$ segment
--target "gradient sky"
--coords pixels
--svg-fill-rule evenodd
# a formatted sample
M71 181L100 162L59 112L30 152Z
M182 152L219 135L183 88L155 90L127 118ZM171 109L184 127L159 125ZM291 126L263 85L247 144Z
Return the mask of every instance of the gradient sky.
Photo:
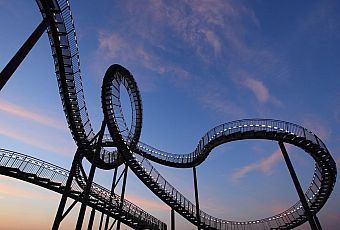
M274 118L299 124L314 132L324 141L339 166L340 162L340 2L335 0L315 1L268 1L256 0L228 1L218 0L200 1L188 0L178 1L154 0L132 1L102 1L71 1L78 36L84 89L90 117L95 130L99 129L103 117L100 100L100 93L103 76L107 68L114 63L123 64L134 76L141 92L144 114L141 141L163 150L178 153L186 153L192 151L202 136L210 129L222 123L242 118ZM214 149L206 161L198 167L198 181L201 209L217 217L232 220L246 220L266 217L283 211L299 200L276 142L255 140L229 143ZM2 148L24 153L66 168L70 167L76 147L67 126L58 91L48 39L45 33L0 93L0 143ZM50 229L60 199L59 195L45 189L11 178L0 176L0 229ZM42 19L35 1L19 0L14 1L0 0L0 68L1 70ZM142 184L134 174L130 172L127 187L127 198L163 221L170 223L170 209ZM174 169L155 164L157 168L178 190L194 201L192 171L188 169ZM318 216L324 229L334 229L340 225L340 188L337 183L332 195ZM308 186L312 178L314 163L306 153L292 146L287 147L303 188ZM96 171L96 181L109 188L112 172ZM192 225L176 214L177 229L196 229ZM63 225L63 229L74 228L75 209ZM306 224L298 229L310 229Z

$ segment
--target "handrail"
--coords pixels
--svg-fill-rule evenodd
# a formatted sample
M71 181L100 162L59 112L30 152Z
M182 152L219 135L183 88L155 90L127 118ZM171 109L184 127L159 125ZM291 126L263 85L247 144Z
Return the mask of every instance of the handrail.
M270 119L247 119L234 121L219 125L207 132L200 140L195 150L188 154L174 154L161 151L140 142L135 146L131 146L126 142L126 138L123 131L119 125L117 118L121 119L120 115L115 112L120 110L120 103L112 103L112 97L119 98L119 92L113 90L113 82L129 82L123 86L130 92L134 92L130 95L130 100L135 108L141 115L142 111L138 106L142 104L138 88L133 77L130 72L120 65L115 64L109 67L104 77L102 89L102 106L105 120L110 134L116 147L120 151L126 162L141 181L149 187L157 196L189 221L196 225L198 222L195 212L195 205L188 200L160 175L147 159L149 159L165 165L176 167L195 167L204 161L211 151L217 146L227 142L245 139L267 139L289 143L301 148L311 155L316 162L314 175L311 184L305 193L306 199L309 203L311 213L315 213L319 211L326 201L333 189L336 178L336 166L334 160L319 138L314 134L308 130L298 125L288 122ZM245 221L233 221L216 218L200 210L200 224L204 227L218 229L235 228L239 226L252 228L256 226L262 228L290 228L302 224L308 220L299 201L287 210L279 214L264 219ZM140 139L134 139L135 143ZM319 173L321 176L317 177Z
M60 184L61 187L66 185L66 181L70 171L50 163L31 156L16 152L4 149L0 149L0 168L7 170L11 170L15 169L19 170L21 174L28 174L36 176L39 180L46 179L55 184ZM158 226L157 230L158 229L162 229L163 223L153 216L149 214L134 204L125 199L123 202L123 211L124 211L136 219L135 220L148 222L152 226ZM116 212L119 212L120 195L111 196L111 191L95 183L92 183L91 196L103 201L108 205L111 200L111 206L116 209ZM83 192L83 186L79 183L72 183L71 191L80 193ZM79 177L74 179L77 181L82 180ZM52 184L49 189L55 188ZM122 220L127 224L131 225L132 224Z

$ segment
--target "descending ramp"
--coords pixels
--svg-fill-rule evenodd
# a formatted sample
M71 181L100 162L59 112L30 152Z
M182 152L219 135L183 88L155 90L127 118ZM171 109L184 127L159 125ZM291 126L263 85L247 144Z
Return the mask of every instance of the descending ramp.
M69 172L65 169L33 157L19 153L3 149L0 149L0 174L23 180L28 182L62 194ZM120 198L117 194L111 197L111 191L97 184L93 183L88 205L103 213L121 221L132 228L137 229L166 229L166 225L137 206L126 200L123 203L123 209L119 211ZM74 178L71 188L70 197L75 200L80 201L84 189L84 185L81 181L82 178Z
M77 38L72 14L68 0L36 0L41 12L43 18L53 18L47 31L54 61L56 75L61 99L67 122L73 137L78 147L84 149L86 158L92 162L94 148L91 144L96 136L90 120L85 100L82 82L82 75L80 67L80 62ZM97 162L97 167L105 169L111 169L122 164L123 160L119 156L117 152L108 151L102 148L100 154L100 158Z
M158 150L140 142L135 139L131 130L126 130L120 112L121 108L120 101L120 87L125 87L130 96L132 108L141 120L142 115L141 100L136 82L130 72L120 65L112 65L107 71L103 80L102 95L102 105L105 118L111 136L125 160L133 171L142 182L162 200L189 221L196 225L198 222L195 205L186 198L161 176L148 160L152 160L164 165L176 167L194 167L203 162L215 147L228 142L246 139L263 139L284 142L294 145L302 149L315 160L315 169L313 179L305 194L311 213L316 213L322 208L333 189L337 174L335 162L321 139L307 129L295 124L278 120L264 119L249 119L230 122L223 124L212 129L202 137L194 151L188 154L173 154ZM308 220L300 200L289 209L276 215L264 219L244 221L237 221L225 220L214 217L202 211L199 214L201 227L205 229L290 229L302 224Z

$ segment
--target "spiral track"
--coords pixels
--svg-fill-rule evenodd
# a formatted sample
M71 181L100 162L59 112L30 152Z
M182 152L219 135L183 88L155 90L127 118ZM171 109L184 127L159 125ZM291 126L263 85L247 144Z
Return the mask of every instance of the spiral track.
M104 169L113 169L125 162L145 185L164 202L193 224L198 225L196 206L186 198L166 180L161 175L151 164L149 160L168 166L180 168L190 168L200 165L215 147L228 142L246 139L264 139L289 143L302 149L310 155L315 161L315 169L313 179L305 193L312 214L316 214L323 206L333 190L337 174L336 165L325 145L315 134L300 126L288 122L265 119L249 119L230 122L217 126L204 135L193 152L186 154L177 154L164 152L139 141L142 124L142 103L137 85L132 75L124 67L117 65L112 65L104 76L102 91L102 105L104 116L110 135L105 135L103 146L115 146L119 150L110 152L102 148L100 152L97 167ZM82 150L86 158L91 161L95 152L96 136L89 118L84 97L77 41L70 5L67 0L36 0L42 14L43 18L54 18L47 30L54 60L60 95L68 124L78 148ZM30 182L62 194L64 184L68 174L66 170L34 158L7 150L0 149L0 173ZM110 191L93 183L90 194L89 206L120 220L129 226L136 229L167 229L165 224L128 201L123 201L123 209L119 210L119 196L110 197ZM201 229L290 229L307 222L307 216L299 201L283 212L263 219L244 221L223 220L212 216L203 211L199 211L200 225ZM124 119L120 102L120 87L125 87L129 94L132 108L132 126L128 128ZM72 190L70 197L78 201L86 183L79 172L72 183Z

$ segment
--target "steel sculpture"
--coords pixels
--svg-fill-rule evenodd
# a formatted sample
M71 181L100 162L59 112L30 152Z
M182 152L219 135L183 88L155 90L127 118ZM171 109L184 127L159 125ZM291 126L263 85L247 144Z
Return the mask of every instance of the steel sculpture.
M121 222L135 229L167 229L166 224L124 199L128 168L132 170L143 183L156 195L171 208L171 229L175 229L175 211L200 229L291 229L308 221L312 229L322 229L316 214L323 206L332 192L336 179L337 172L335 162L321 139L310 131L298 125L283 121L268 119L247 119L234 121L219 125L206 133L199 141L195 150L187 154L177 154L161 151L139 141L142 125L142 103L137 84L129 71L118 64L109 67L103 79L102 94L102 108L104 116L100 132L94 133L87 111L82 84L77 41L70 5L67 0L36 0L41 12L43 19L36 29L0 74L0 91L46 29L52 51L60 94L69 127L78 148L75 154L70 171L29 156L0 148L0 173L32 183L62 194L52 229L58 229L60 224L77 202L81 203L76 228L81 230L87 206L92 208L87 229L92 229L94 218L97 210L101 213L100 228L111 229L116 225L116 229L120 229ZM196 171L198 166L205 160L213 149L222 144L243 139L264 139L278 142L300 199L286 211L263 219L244 221L223 220L212 216L200 210ZM192 168L195 193L195 204L186 198L164 178L152 165L150 161L177 168ZM315 160L314 176L307 190L303 192L289 158L284 143L292 144L302 149ZM114 170L112 186L109 191L92 181L96 169ZM132 125L128 127L123 115L120 98L120 91L123 86L127 90L132 108ZM81 163L87 159L92 164L88 176ZM116 193L116 186L122 180L121 196ZM68 198L74 199L73 203L66 209L66 202ZM108 151L103 147L116 147L116 151ZM119 166L124 166L122 173L118 176ZM110 134L104 133L106 126ZM110 224L110 218L115 219Z

